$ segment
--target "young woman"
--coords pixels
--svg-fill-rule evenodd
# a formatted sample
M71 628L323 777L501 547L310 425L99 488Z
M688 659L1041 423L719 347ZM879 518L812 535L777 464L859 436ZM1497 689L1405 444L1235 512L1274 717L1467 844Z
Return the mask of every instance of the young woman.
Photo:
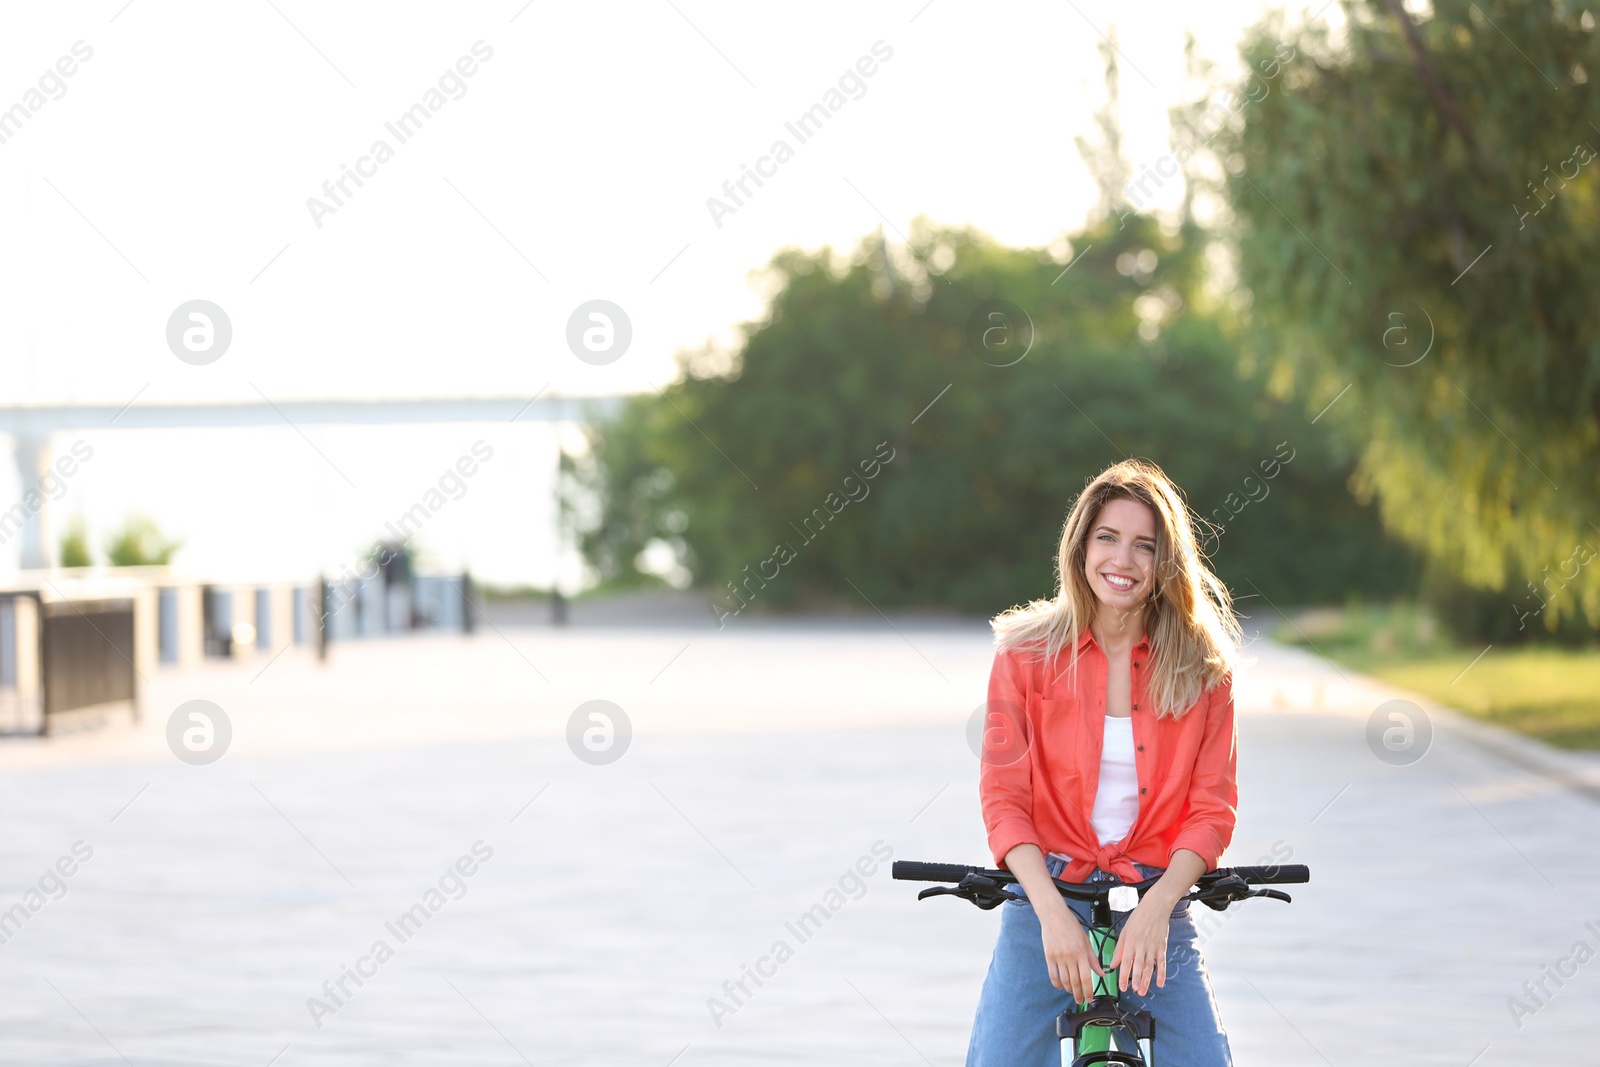
M1119 930L1113 963L1124 1004L1149 1010L1157 1020L1151 1056L1161 1067L1228 1067L1232 1060L1183 895L1217 863L1234 830L1237 794L1232 675L1242 639L1227 591L1199 554L1187 509L1175 486L1155 464L1129 459L1104 470L1077 499L1064 525L1057 558L1057 597L1010 609L993 620L997 649L989 686L979 795L995 862L1015 873L1028 900L1004 904L998 943L982 990L967 1057L967 1067L1043 1067L1060 1063L1054 1019L1075 1004L1089 1001L1100 967L1086 932L1089 905L1065 900L1052 886L1052 877L1071 882L1161 877L1133 911L1114 917Z

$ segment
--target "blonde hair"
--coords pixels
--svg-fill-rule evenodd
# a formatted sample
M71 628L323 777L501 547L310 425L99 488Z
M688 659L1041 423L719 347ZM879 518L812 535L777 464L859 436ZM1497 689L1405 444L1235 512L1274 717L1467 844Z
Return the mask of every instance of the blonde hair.
M1196 542L1189 510L1176 486L1155 463L1131 458L1107 467L1078 495L1064 524L1056 560L1058 592L1054 599L1040 599L1008 609L990 620L998 650L1029 649L1041 652L1044 660L1052 663L1064 648L1071 648L1070 669L1076 669L1078 643L1100 604L1084 573L1088 536L1102 509L1112 500L1131 499L1148 506L1156 521L1154 589L1142 609L1144 632L1152 649L1146 688L1158 717L1178 718L1237 666L1243 637L1226 586L1211 572Z

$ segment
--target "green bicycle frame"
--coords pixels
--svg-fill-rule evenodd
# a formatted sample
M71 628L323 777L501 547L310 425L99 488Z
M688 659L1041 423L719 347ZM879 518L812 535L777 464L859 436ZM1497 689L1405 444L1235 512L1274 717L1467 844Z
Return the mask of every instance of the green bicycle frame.
M1095 980L1089 1004L1077 1004L1057 1020L1062 1066L1073 1067L1088 1057L1095 1062L1136 1063L1152 1067L1154 1022L1149 1012L1144 1010L1130 1011L1122 1002L1118 990L1118 974L1111 961L1115 953L1117 938L1107 902L1102 900L1094 903L1088 929L1091 945L1096 953L1102 972Z
M1096 977L1092 996L1106 995L1115 997L1118 993L1117 972L1112 968L1111 963L1117 941L1116 933L1111 927L1098 925L1089 927L1091 946L1095 949L1104 974ZM1088 1052L1111 1051L1114 1026L1091 1025L1085 1027L1079 1037L1076 1050L1072 1049L1068 1040L1062 1042L1062 1067L1069 1067L1076 1057ZM1081 1011L1087 1007L1087 1003L1078 1003L1076 1008Z

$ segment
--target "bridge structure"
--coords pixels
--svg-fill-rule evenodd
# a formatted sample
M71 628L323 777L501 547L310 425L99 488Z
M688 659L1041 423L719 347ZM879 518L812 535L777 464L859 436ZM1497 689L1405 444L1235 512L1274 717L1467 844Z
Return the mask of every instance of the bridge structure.
M19 572L0 587L0 734L71 729L127 709L137 721L145 687L158 662L191 667L207 656L246 659L314 640L322 655L333 631L343 638L417 625L418 611L430 625L471 629L469 576L408 576L402 588L391 589L386 574L313 582L238 585L233 579L200 582L159 567L116 568L112 573L61 570L49 519L50 504L82 458L75 449L55 454L54 437L66 432L236 428L540 422L568 423L608 417L619 409L626 396L544 396L359 400L321 399L224 403L0 405L0 431L13 435L20 496L7 507L0 501L0 544L17 542Z
M0 534L19 539L19 565L23 570L49 568L56 563L56 550L50 534L49 509L51 493L42 490L43 483L60 476L58 464L73 462L69 456L54 456L52 437L71 430L210 429L272 426L437 424L471 422L534 422L569 423L610 416L620 410L626 395L554 396L541 393L530 397L516 396L401 399L310 399L271 401L141 404L0 405L0 430L14 437L19 500L0 510Z

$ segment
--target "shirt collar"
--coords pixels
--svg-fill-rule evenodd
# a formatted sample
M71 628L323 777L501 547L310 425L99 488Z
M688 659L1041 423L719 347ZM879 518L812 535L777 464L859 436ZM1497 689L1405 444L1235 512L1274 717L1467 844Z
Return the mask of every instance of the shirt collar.
M1090 628L1085 625L1076 646L1078 652L1082 652L1089 643L1096 643ZM1149 638L1147 633L1132 647L1136 650L1149 650Z

